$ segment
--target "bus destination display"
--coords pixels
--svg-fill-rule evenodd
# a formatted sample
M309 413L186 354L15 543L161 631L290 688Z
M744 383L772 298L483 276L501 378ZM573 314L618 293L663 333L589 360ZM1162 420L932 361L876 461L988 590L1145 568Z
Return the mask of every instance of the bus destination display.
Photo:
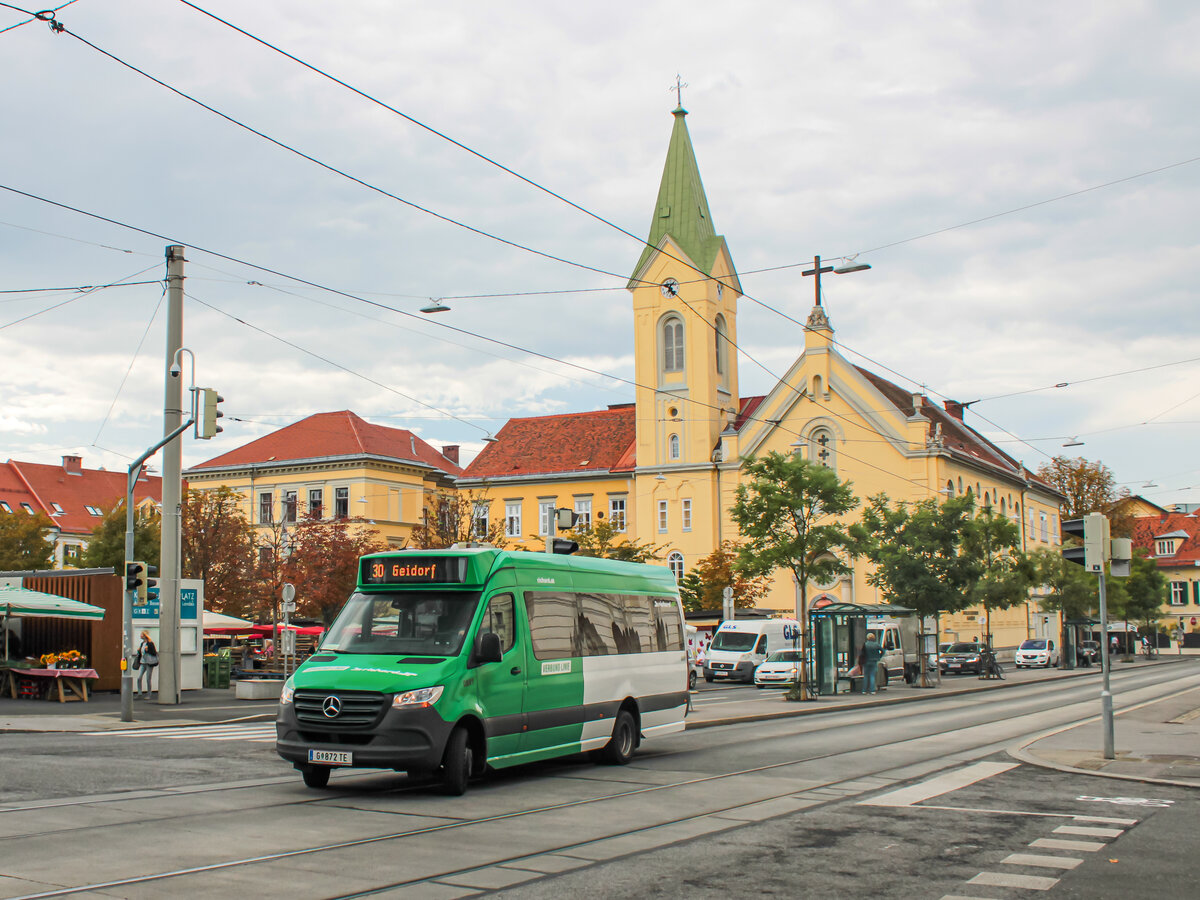
M465 582L467 560L462 557L430 557L406 556L402 558L364 558L361 562L362 567L360 581L362 585L418 584L460 584Z

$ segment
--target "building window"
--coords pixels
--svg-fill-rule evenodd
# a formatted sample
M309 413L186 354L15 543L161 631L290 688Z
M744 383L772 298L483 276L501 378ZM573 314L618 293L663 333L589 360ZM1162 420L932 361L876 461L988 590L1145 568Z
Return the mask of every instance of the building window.
M1028 527L1027 534L1030 540L1034 539L1037 532L1037 528L1035 512L1030 508L1028 511Z
M955 495L955 487L952 479L947 481L946 487L946 491L947 499L953 499Z
M56 502L52 502L52 506L54 513L60 515L64 513L64 510L61 505Z
M668 529L668 500L659 500L657 505L658 519L658 533L665 533Z
M592 499L589 497L585 498L576 498L574 502L574 510L577 515L577 519L575 528L579 530L586 530L590 529L592 516Z
M505 506L505 534L509 537L520 537L522 528L522 505L520 501L506 501Z
M662 325L663 361L663 372L681 372L684 368L684 330L683 321L674 315L666 319Z
M64 544L63 549L63 557L64 563L78 563L81 558L82 545L78 544Z
M555 514L556 500L543 500L539 502L539 529L538 534L542 536L546 536L550 534L551 523Z
M23 502L20 504L22 509L28 513L28 514L33 515L34 511L33 507L29 503Z
M490 502L477 500L473 504L471 535L478 540L486 540L489 534L490 526Z
M310 489L308 492L308 512L311 517L316 518L321 518L323 514L323 489Z
M834 437L828 428L821 427L814 430L809 437L810 447L810 458L812 462L836 470L835 447Z
M12 510L8 503L4 501L0 501L0 509L7 513L12 513ZM88 508L90 512L90 507L88 507Z
M1049 542L1048 518L1045 512L1039 513L1040 519L1040 540L1043 542Z
M676 460L680 459L680 440L678 434L670 434L668 441L668 455L670 460Z
M1175 554L1175 547L1174 540L1168 539L1166 540L1160 540L1156 541L1156 556L1170 556Z
M103 516L103 512L100 508L92 506L85 506L85 508L90 514L94 516L99 517Z
M728 335L726 322L723 315L717 315L714 325L715 343L715 359L716 371L718 375L725 375L727 366L727 357Z
M335 508L334 517L341 519L348 518L349 514L349 506L348 487L339 487L335 489Z
M626 497L614 497L609 499L609 512L610 522L614 530L618 532L624 532L626 529Z
M667 561L671 571L677 581L682 578L684 570L684 558L682 554L676 551L669 554Z
M295 523L297 518L297 492L293 490L283 492L283 502L282 507L283 521L288 524Z
M683 531L691 531L692 525L692 501L689 497L681 500L681 527Z
M1183 606L1187 604L1187 582L1174 581L1170 583L1170 605L1175 606Z
M258 524L273 524L273 494L270 492L261 492L259 496Z

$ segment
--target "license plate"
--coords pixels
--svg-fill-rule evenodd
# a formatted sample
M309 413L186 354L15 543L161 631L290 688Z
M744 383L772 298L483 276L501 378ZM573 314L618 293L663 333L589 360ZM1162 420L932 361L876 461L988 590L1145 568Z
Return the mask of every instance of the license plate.
M948 664L948 668L959 668L960 664L956 662L953 662Z
M310 749L308 752L308 762L325 765L352 765L352 753L348 751L334 751L316 750Z

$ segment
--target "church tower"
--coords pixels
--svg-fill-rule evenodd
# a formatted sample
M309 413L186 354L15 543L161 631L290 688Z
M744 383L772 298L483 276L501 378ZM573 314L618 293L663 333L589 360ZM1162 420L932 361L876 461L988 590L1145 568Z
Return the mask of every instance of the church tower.
M635 323L637 434L636 457L639 471L710 464L722 431L735 419L739 405L736 342L736 316L740 285L724 238L716 235L685 119L687 112L680 104L673 112L674 124L647 242L627 287L632 293Z

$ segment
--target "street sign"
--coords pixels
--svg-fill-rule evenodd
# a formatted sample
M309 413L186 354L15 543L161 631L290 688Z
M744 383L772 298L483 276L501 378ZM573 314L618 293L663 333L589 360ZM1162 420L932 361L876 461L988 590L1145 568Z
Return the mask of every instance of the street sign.
M282 653L287 656L293 656L296 652L296 632L291 630L285 630L281 635Z

